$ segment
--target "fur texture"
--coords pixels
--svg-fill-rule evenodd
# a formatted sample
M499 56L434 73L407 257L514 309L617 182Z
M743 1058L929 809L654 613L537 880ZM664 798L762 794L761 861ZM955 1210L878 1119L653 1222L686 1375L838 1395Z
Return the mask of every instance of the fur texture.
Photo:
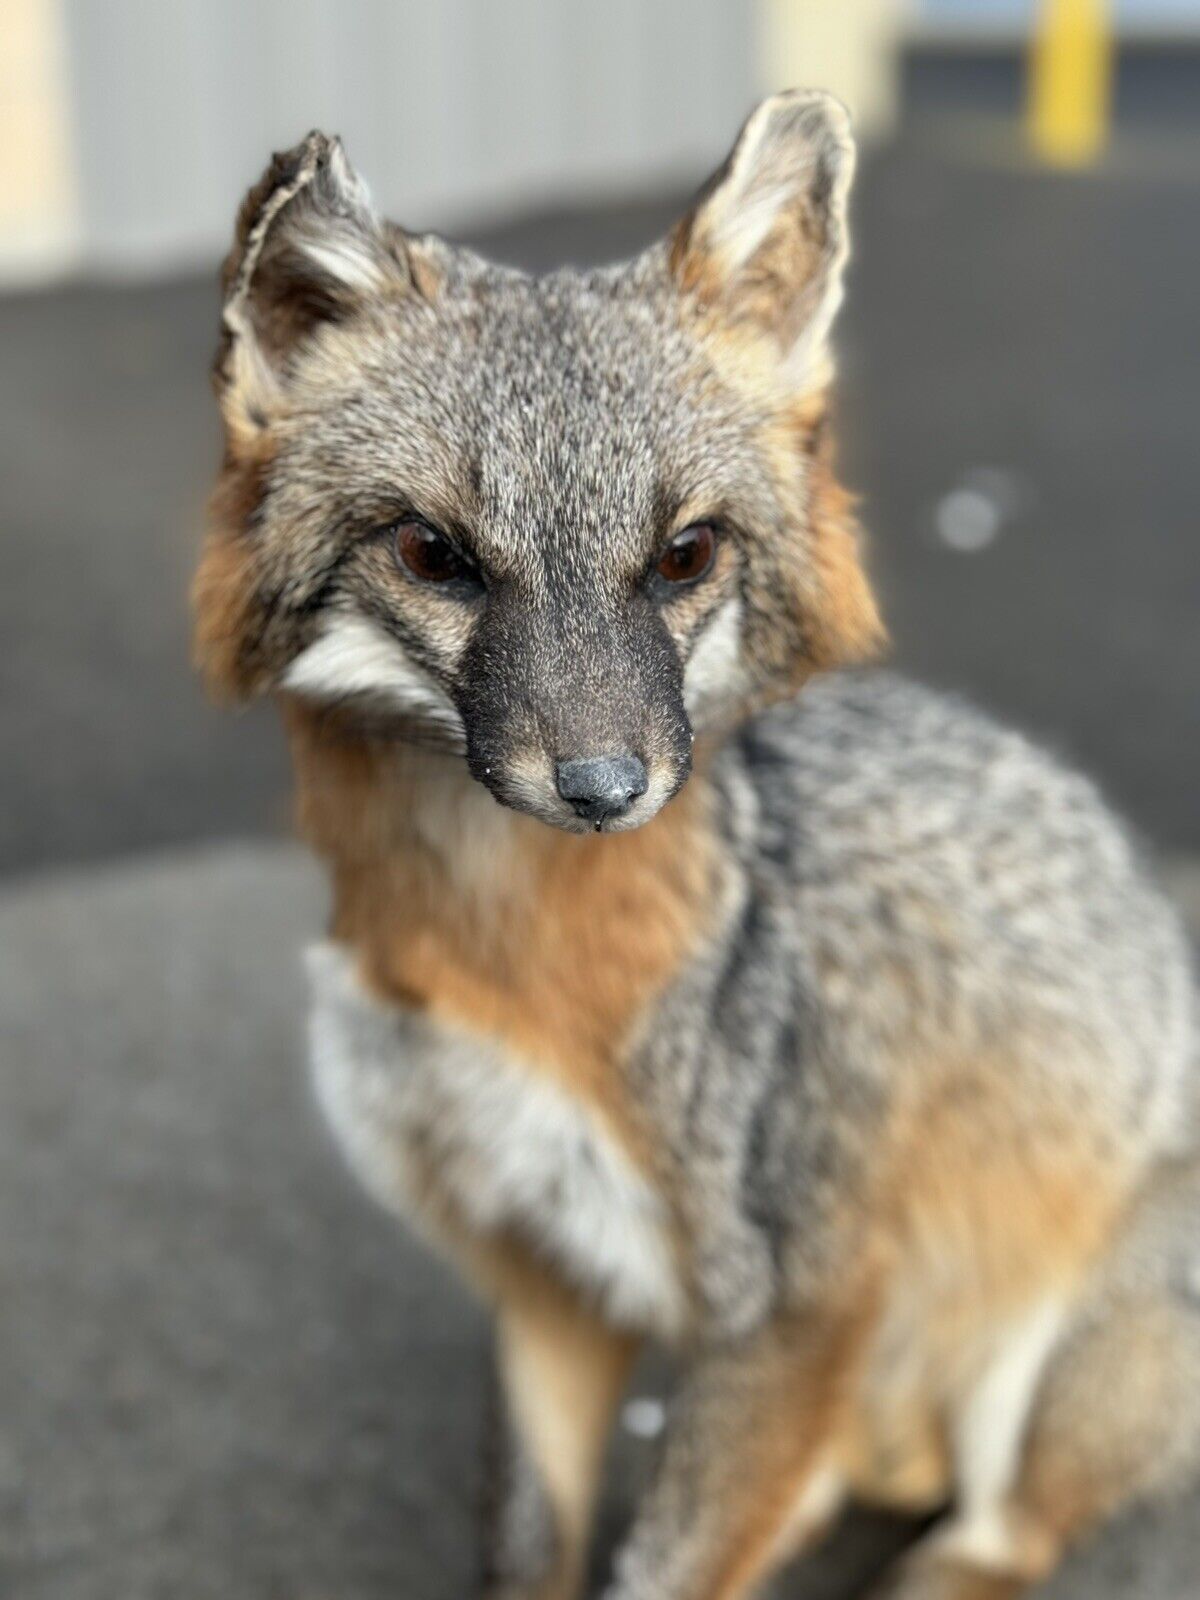
M825 96L793 92L756 110L726 163L670 238L623 267L532 280L379 220L337 143L318 134L275 162L244 203L229 264L217 378L228 447L196 590L198 655L217 690L280 693L296 763L302 829L331 870L331 941L313 954L313 1059L322 1101L350 1159L382 1202L419 1222L496 1308L502 1400L487 1593L510 1600L567 1600L579 1583L604 1432L640 1339L675 1343L686 1368L656 1481L619 1558L609 1600L736 1600L818 1536L848 1496L949 1515L887 1583L896 1600L1011 1596L1050 1570L1073 1540L1127 1501L1185 1480L1200 1456L1196 999L1182 932L1092 786L970 708L854 664L882 635L829 433L830 327L840 299L852 154L844 112ZM594 835L555 786L559 762L632 755L646 766L648 789ZM663 554L697 525L717 534L711 566L676 584ZM403 553L412 525L440 552L435 582Z

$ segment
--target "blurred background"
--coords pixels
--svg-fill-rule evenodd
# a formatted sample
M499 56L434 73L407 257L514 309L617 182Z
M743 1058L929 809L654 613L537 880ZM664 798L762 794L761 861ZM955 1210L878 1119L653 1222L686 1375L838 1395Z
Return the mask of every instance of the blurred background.
M240 197L270 156L315 124L340 133L385 211L533 269L621 257L669 226L760 94L795 81L831 87L853 106L863 142L849 298L841 329L843 475L858 489L899 664L1015 719L1088 768L1161 851L1169 887L1200 914L1200 0L287 0L0 0L0 1179L0 1592L27 1597L431 1597L467 1593L485 1353L483 1326L442 1273L365 1206L316 1127L303 1083L297 947L321 928L322 889L288 836L287 762L269 709L234 717L206 708L189 669L186 588L219 444L206 373L218 325L214 274ZM1052 1590L1055 1595L1194 1593L1194 1514L1121 1528ZM853 1593L848 1573L893 1536L873 1525L793 1591L808 1597ZM622 1484L636 1481L656 1413L651 1390L617 1441Z

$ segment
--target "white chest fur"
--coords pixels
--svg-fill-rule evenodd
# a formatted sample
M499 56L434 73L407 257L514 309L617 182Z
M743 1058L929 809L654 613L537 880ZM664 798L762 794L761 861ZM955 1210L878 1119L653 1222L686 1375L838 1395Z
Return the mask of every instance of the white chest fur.
M523 1237L594 1301L613 1323L672 1337L683 1320L683 1299L662 1201L588 1107L484 1038L444 1026L421 1013L379 1003L364 990L346 949L325 943L310 950L312 1064L318 1097L357 1174L383 1204L418 1218L420 1187L412 1181L415 1153L468 1225L484 1234L504 1227Z

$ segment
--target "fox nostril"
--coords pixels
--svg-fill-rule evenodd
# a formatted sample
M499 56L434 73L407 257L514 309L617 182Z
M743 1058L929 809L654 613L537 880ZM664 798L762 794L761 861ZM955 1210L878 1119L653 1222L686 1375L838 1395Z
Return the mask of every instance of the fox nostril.
M556 764L556 783L560 796L571 804L578 815L598 824L607 818L622 815L637 797L645 793L648 787L648 777L642 761L633 755L571 759Z

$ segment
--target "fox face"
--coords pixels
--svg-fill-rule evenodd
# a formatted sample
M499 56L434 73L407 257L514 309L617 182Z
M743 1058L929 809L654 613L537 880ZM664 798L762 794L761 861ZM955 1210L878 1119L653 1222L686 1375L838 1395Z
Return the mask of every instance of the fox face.
M244 203L224 274L225 302L215 381L226 428L226 455L195 591L199 658L217 688L240 695L273 689L337 708L383 734L458 756L499 801L567 830L621 830L647 821L687 780L695 737L796 686L810 671L867 654L880 633L846 500L833 478L825 426L829 329L840 298L852 150L843 111L827 97L796 92L767 102L751 117L724 166L670 237L621 267L534 279L380 220L337 142L318 134L275 161Z

